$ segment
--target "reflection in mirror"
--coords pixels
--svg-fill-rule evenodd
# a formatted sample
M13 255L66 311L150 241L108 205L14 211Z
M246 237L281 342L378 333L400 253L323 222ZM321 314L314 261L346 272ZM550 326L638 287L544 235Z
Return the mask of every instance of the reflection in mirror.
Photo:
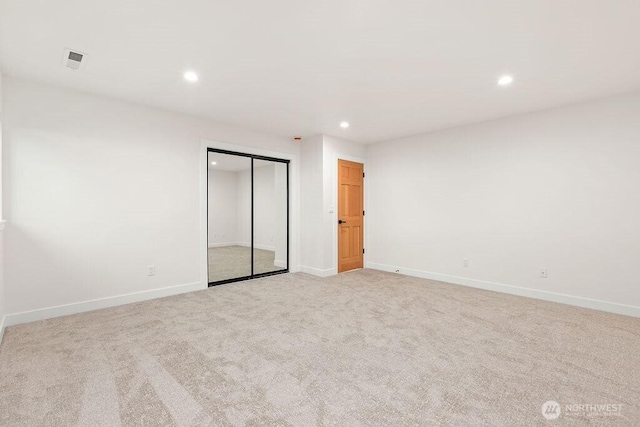
M287 164L278 162L254 159L254 247L253 254L254 270L253 274L267 273L287 269Z
M208 268L209 282L216 282L251 276L251 158L212 152L208 152Z

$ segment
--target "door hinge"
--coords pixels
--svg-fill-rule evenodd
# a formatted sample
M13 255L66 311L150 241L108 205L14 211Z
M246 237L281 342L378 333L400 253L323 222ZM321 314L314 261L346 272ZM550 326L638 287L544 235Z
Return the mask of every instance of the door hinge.
M365 178L365 172L363 172L363 178Z
M363 209L363 216L365 216L365 211Z
M363 254L365 254L365 249L363 247Z

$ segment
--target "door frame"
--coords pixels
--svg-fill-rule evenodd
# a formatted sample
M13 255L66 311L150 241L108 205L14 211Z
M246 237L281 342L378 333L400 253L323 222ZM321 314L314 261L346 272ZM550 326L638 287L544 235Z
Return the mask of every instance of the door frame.
M336 153L333 157L332 166L333 170L332 175L333 179L332 190L332 205L330 210L332 215L333 226L332 261L333 259L332 275L338 274L338 229L337 225L338 217L338 160L344 160L363 164L363 168L365 175L365 179L363 179L363 209L367 212L367 180L366 176L367 170L366 158L348 155L346 154ZM364 229L363 238L363 247L366 251L363 255L363 268L366 268L367 258L366 246L367 244L369 231L367 221L367 213L363 218L363 225Z
M208 196L207 192L208 182L208 149L221 150L244 153L255 156L261 156L289 160L289 189L288 193L289 205L289 218L288 251L289 255L288 266L289 272L299 272L299 240L300 236L299 227L299 166L298 155L291 153L266 150L255 147L205 139L201 139L200 144L199 168L200 180L200 221L199 232L200 236L199 253L199 276L202 289L208 289L208 237L207 233L208 225Z

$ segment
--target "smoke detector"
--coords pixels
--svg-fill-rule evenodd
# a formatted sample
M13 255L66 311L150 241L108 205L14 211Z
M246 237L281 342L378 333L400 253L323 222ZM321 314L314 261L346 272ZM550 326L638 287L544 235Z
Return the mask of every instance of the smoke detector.
M67 48L64 53L62 64L67 67L75 71L79 69L86 64L87 58L87 54L80 52L76 50L72 50Z

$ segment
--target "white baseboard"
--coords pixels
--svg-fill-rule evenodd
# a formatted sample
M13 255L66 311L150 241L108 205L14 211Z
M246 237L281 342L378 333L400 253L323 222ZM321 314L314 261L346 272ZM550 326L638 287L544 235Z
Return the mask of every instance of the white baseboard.
M247 247L251 247L251 244L246 242L224 242L222 243L208 243L208 248L224 247L235 246ZM270 251L275 251L275 247L271 246L263 245L257 245L257 244L253 246L257 249L265 250Z
M208 285L198 282L186 284L139 292L93 300L56 306L35 310L4 315L4 326L9 326L36 321L80 313L138 302L206 289Z
M2 343L4 332L5 326L6 316L2 316L0 319L0 346Z
M367 263L366 268L384 271L394 273L398 270L405 275L465 286L499 292L569 305L636 317L640 317L640 307L626 305L580 297L503 284L484 281L437 273L430 272L376 263Z
M254 248L264 250L271 251L275 251L275 247L266 245L254 244ZM249 242L237 242L237 245L240 246L247 247L251 247L251 243Z
M236 246L239 244L236 242L224 242L220 243L208 243L208 248L225 247L232 246Z
M328 277L336 274L335 269L331 268L332 269L325 269L325 270L309 267L304 266L300 266L300 271L304 273L310 274L315 276L324 277Z
M287 265L286 261L276 260L274 262L274 266L282 268L286 268Z

